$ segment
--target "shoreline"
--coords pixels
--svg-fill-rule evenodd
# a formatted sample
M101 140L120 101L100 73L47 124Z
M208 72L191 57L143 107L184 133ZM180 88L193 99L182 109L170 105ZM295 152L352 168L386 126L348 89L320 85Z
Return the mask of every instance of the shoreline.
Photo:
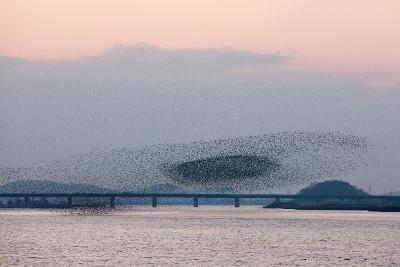
M361 204L357 205L351 204L353 205L339 204L298 204L294 202L281 202L279 203L275 202L268 205L263 206L263 208L272 209L282 209L305 210L330 210L347 211L345 210L352 211L368 211L391 212L400 212L400 206L390 205L383 205Z

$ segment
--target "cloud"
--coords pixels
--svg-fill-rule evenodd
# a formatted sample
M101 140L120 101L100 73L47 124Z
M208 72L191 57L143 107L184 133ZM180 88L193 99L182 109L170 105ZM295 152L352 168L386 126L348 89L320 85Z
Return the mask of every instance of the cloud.
M235 136L259 134L285 130L316 130L339 131L368 137L374 141L385 143L393 153L400 149L396 144L400 131L399 119L400 109L400 88L394 88L391 92L373 90L360 77L344 76L333 76L323 73L274 70L274 66L282 65L291 58L277 54L263 55L226 49L184 50L167 50L146 46L115 48L98 57L86 57L64 61L27 61L1 58L0 63L0 165L5 166L26 165L36 161L49 160L55 157L85 153L91 150L110 150L117 147L211 139ZM399 186L397 165L395 156L388 167L377 171L374 175L384 176ZM233 69L258 69L262 71L229 71Z
M183 71L204 71L206 72L224 70L233 68L271 66L284 63L290 60L290 56L277 53L267 54L261 54L227 48L190 50L186 49L175 49L167 50L144 44L138 44L134 46L118 46L108 50L102 56L85 56L70 60L41 60L31 61L22 59L0 56L0 67L5 67L29 62L39 64L52 64L56 63L60 64L64 63L69 64L73 63L100 64L110 64L114 66L117 64L121 67L126 67L125 64L136 66L146 70L149 68L153 71L169 69L173 69Z
M280 64L289 60L289 56L283 55L277 53L271 54L260 54L237 50L227 48L211 49L202 49L192 50L182 49L166 50L151 46L138 44L132 47L118 47L108 50L101 58L106 58L112 61L125 61L141 63L143 67L149 67L154 68L155 65L167 66L177 68L202 69L206 71L210 69L217 69L234 68L248 66L259 66Z

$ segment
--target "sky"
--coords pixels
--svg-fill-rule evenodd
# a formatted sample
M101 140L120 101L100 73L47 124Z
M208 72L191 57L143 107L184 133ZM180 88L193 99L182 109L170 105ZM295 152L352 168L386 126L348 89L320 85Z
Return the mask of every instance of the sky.
M358 74L385 85L399 82L400 56L398 49L400 45L400 2L396 0L354 0L344 1L328 0L324 1L308 0L260 0L238 1L223 0L219 1L207 0L202 1L184 0L159 1L151 0L117 0L113 1L97 0L1 0L0 5L0 54L13 57L35 59L49 59L72 58L82 55L97 55L117 45L130 45L138 43L145 43L168 49L226 47L258 53L271 53L275 52L291 55L294 59L285 67L306 70Z
M150 1L128 1L0 0L0 166L26 166L33 162L50 160L56 157L81 154L94 150L109 150L117 147L210 139L230 136L251 135L287 130L320 130L337 131L366 137L379 148L381 155L379 165L359 172L346 178L365 188L370 184L383 193L390 188L400 190L400 147L397 140L400 135L400 35L400 1L329 1L304 0L222 1Z

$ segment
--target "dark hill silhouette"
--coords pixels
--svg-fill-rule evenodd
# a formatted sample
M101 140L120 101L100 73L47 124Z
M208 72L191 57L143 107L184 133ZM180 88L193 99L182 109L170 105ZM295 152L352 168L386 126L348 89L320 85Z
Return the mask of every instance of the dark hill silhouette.
M328 180L330 181L326 181L313 184L305 188L300 190L299 194L304 195L347 195L345 196L354 195L368 195L366 192L361 189L354 186L347 182L338 180Z
M140 191L140 192L147 193L184 193L188 192L186 191L180 187L167 183L162 183L164 184L160 184L147 187Z
M382 195L396 196L400 196L400 191L392 191L390 192Z
M175 184L165 183L161 183L163 184L159 184L143 188L143 189L136 192L143 193L235 193L235 191L231 189L227 188L217 188L219 189L212 188L201 190L186 190L183 188L179 186L173 185Z
M112 190L98 187L93 185L87 184L63 183L45 180L22 180L20 181L15 181L2 186L0 186L0 193L108 193L113 192Z

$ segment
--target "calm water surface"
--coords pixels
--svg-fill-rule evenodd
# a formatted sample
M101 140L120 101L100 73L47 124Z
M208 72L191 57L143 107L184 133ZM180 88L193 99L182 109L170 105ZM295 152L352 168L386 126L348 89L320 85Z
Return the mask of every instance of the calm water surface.
M0 210L0 266L18 265L39 266L93 265L168 266L369 266L400 266L400 213L316 211L270 210L254 206L244 206L237 208L226 206L201 206L197 208L185 206L169 206L154 208L146 207L122 207L115 210L92 210L78 209L53 211L49 210Z

